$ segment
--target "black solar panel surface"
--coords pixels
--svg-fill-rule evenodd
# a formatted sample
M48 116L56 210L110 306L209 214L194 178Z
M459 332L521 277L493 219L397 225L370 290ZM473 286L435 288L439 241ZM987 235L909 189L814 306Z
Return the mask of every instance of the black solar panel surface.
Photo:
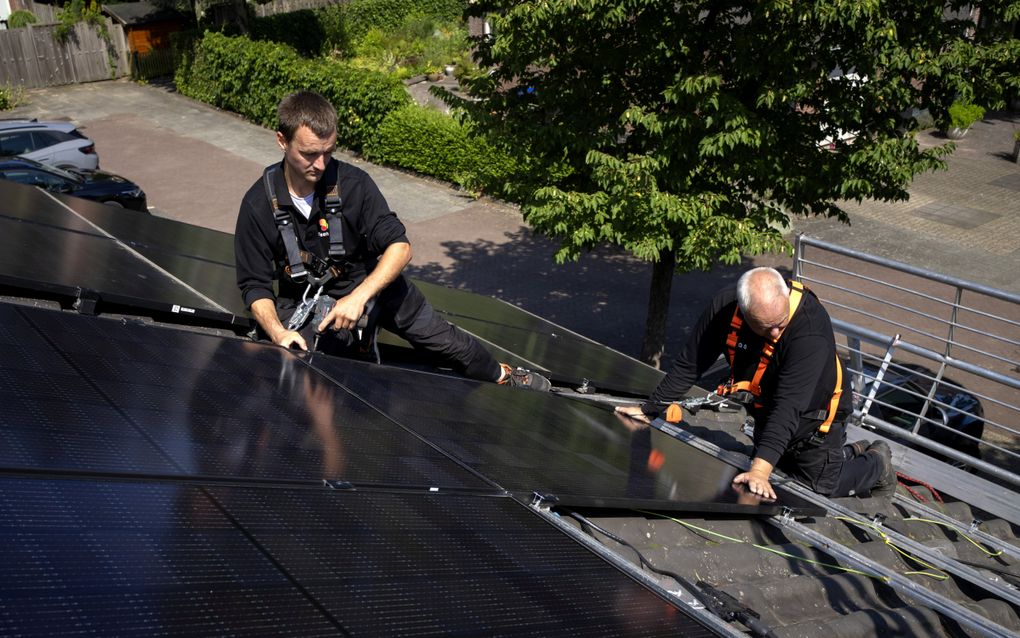
M219 305L239 316L245 316L247 312L237 287L234 262L233 235L168 219L118 209L77 198L66 197L61 200L76 213Z
M0 283L54 294L75 295L79 289L94 291L104 300L114 303L133 305L150 310L165 311L183 308L228 320L232 315L199 292L172 276L160 266L143 259L125 244L107 236L73 212L67 204L52 198L35 188L0 180ZM120 210L113 213L146 217L137 213ZM88 206L106 208L91 202L85 202Z
M549 371L558 381L579 385L585 378L600 390L643 396L650 394L663 376L662 372L541 318L499 300L423 282L416 282L435 308L454 324Z
M730 481L740 470L699 451L659 431L616 416L605 406L563 399L547 393L518 390L456 378L319 357L312 360L312 364L374 406L507 489L527 493L535 491L557 495L562 502L589 505L626 506L625 499L640 501L641 507L663 507L703 512L777 513L782 505L816 510L798 498L779 489L780 501L762 504L756 497L735 491Z
M507 497L336 492L324 489L232 487L52 479L0 478L0 559L5 575L0 601L0 635L361 635L384 636L464 635L706 636L713 635L676 608L651 593Z
M199 309L206 317L234 323L249 321L235 282L232 237L227 234L166 219L113 208L78 198L52 196L35 188L0 180L0 251L0 283L71 295L78 287L98 292L104 300L158 310ZM417 281L430 302L452 322L479 337L498 360L542 371L562 384L578 385L586 378L598 389L641 396L649 394L662 376L661 372L497 299ZM39 251L38 246L55 246L55 250ZM392 337L384 342L402 343Z
M316 481L326 479L375 484L494 490L493 486L450 460L448 456L327 380L284 350L254 343L52 311L0 304L3 341L12 348L0 364L0 435L13 443L0 450L0 457L8 467L188 475L240 479Z

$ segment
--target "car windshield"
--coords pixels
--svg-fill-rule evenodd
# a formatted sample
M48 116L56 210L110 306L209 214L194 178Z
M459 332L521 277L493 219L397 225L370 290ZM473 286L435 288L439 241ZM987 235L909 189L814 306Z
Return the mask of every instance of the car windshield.
M66 170L49 166L43 166L39 165L38 169L58 176L71 181L77 184L83 184L85 180L81 174L72 170Z

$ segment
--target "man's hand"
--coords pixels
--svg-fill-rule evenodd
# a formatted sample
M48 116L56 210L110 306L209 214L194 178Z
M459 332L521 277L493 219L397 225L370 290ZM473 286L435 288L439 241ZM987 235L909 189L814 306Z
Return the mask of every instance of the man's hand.
M758 495L768 499L776 500L776 495L769 481L773 466L769 463L759 458L754 458L749 471L737 475L732 481L734 485L740 485L745 484L752 494Z
M307 351L307 344L303 337L295 331L289 330L280 322L273 299L261 298L252 303L250 309L253 316L273 343L286 348L296 347Z
M272 338L273 343L286 348L297 347L302 350L308 351L307 344L305 340L298 332L289 330L283 330L285 331L275 334Z
M364 312L366 304L352 293L336 301L333 307L320 324L316 328L316 332L323 332L330 328L335 330L346 329L353 329Z
M623 405L615 407L615 413L643 423L650 424L651 420L646 416L639 405Z

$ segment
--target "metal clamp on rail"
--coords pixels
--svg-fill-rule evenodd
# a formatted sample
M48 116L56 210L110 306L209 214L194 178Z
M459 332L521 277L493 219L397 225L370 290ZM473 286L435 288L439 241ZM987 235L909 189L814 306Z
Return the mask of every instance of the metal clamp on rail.
M559 500L555 495L547 493L546 494L536 491L532 495L532 499L530 505L536 509L541 510L547 510L554 506Z

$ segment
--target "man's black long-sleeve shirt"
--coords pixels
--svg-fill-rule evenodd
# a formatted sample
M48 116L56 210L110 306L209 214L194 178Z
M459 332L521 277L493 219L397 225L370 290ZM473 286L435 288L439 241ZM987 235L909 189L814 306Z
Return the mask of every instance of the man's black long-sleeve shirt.
M777 343L772 359L761 381L761 408L752 413L756 420L755 437L755 456L775 466L790 446L811 437L822 421L812 417L828 409L836 383L836 357L834 337L829 316L812 292L805 290L798 308ZM657 411L663 402L678 400L688 392L700 375L712 365L724 351L737 303L735 285L719 292L696 324L690 337L669 371L644 406L647 411ZM755 334L744 321L738 335L733 371L735 380L750 380L757 368L765 338ZM841 446L846 432L838 419L852 410L847 375L844 375L838 413L826 439L826 447Z
M339 180L343 226L343 241L349 266L342 277L329 283L326 292L336 298L346 295L372 271L381 255L390 244L408 242L404 225L390 209L375 183L365 171L334 159L329 162L317 184L311 213L307 221L294 207L284 178L282 161L275 172L274 188L280 209L290 214L302 249L322 257L329 255L329 233L321 227L325 193ZM261 298L275 299L273 281L279 281L279 298L285 303L300 300L305 288L305 283L295 283L281 273L287 257L282 237L275 222L272 208L261 177L246 193L241 204L235 231L235 250L237 281L246 307Z

